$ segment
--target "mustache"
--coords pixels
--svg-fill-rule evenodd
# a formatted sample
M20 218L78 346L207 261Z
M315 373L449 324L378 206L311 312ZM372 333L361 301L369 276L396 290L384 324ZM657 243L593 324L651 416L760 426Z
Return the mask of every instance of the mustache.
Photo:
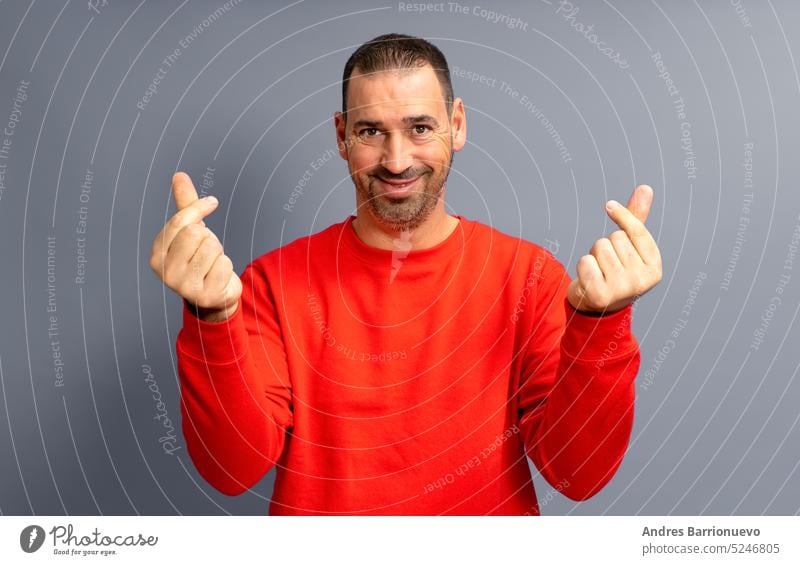
M369 176L377 176L387 180L395 180L400 181L413 179L428 173L432 170L428 167L422 168L409 168L399 174L393 173L381 166L371 171Z

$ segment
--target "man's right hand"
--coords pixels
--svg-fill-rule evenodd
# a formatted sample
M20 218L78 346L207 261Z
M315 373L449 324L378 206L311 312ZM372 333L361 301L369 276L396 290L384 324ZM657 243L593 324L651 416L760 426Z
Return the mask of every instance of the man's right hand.
M215 210L218 202L214 196L199 198L191 179L186 173L176 172L172 178L172 188L177 210L155 238L151 251L150 266L167 286L196 307L198 316L203 320L213 322L225 320L236 311L242 291L242 284L233 267L232 261L224 252L223 247L216 235L204 225L203 218Z

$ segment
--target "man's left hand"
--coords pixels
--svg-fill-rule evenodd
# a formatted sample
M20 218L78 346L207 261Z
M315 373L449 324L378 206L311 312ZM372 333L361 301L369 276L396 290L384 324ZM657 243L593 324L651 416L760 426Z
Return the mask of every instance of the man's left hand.
M653 199L653 189L647 185L638 185L634 191L626 207L613 200L607 201L606 208L609 217L621 228L596 241L588 254L579 259L576 269L578 277L568 286L567 297L571 305L579 311L609 313L622 309L657 284L662 279L662 264L659 249L653 237L644 225L650 210Z

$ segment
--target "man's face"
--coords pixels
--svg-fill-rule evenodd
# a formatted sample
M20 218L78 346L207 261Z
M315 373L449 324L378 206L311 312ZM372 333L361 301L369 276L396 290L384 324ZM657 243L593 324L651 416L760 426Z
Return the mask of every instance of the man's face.
M433 211L442 195L454 152L464 146L465 129L463 107L460 98L454 101L453 122L448 115L442 91L433 68L427 65L412 70L391 70L365 76L354 69L348 88L346 124L341 113L335 113L337 136L342 157L347 160L350 173L356 187L358 206L365 205L376 221L393 230L411 230L420 225Z

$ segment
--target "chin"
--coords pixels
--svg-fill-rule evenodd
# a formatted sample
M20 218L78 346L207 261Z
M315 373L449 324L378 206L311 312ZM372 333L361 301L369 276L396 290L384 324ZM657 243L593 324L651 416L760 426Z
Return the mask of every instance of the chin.
M397 217L380 213L380 211L372 208L372 214L376 221L386 227L395 231L407 231L416 229L426 221L433 210L422 211L412 216Z

